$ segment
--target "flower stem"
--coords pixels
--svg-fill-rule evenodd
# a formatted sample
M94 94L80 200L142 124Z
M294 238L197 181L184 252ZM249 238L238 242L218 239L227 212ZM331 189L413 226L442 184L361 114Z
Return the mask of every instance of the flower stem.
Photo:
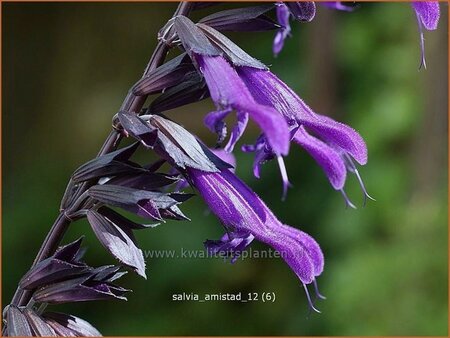
M63 206L67 201L68 207L63 207L42 244L40 249L31 267L32 268L39 262L53 254L59 245L71 223L71 219L66 216L65 210L70 209L72 213L78 211L73 209L73 203L85 193L94 182L84 182L77 187L72 196L68 198L67 194L72 193L73 181L70 180L65 194L63 198ZM160 40L157 45L144 71L143 78L153 70L163 63L170 47ZM130 89L120 109L130 111L138 114L142 108L148 96L134 96ZM98 157L115 150L121 141L122 135L115 130L112 130L105 141L97 156ZM33 291L17 288L12 300L11 304L18 306L24 306L30 301ZM192 8L192 3L188 2L180 2L178 7L171 18L180 15L188 16Z

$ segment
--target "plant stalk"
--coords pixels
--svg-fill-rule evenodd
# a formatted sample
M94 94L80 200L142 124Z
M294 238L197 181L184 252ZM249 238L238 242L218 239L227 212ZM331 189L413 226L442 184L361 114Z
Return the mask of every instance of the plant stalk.
M72 221L66 214L66 210L61 210L40 248L34 261L31 267L32 268L38 263L52 255L59 245L70 225ZM146 67L142 77L146 76L153 70L163 63L170 47L160 40L157 45ZM127 95L121 107L122 110L139 114L148 96L142 96L136 97L130 90ZM118 146L122 138L121 134L115 130L112 130L102 146L97 156L98 157L115 150ZM24 290L18 287L12 299L11 304L18 306L25 306L30 301L33 291L31 290ZM84 182L78 186L70 200L68 209L72 212L76 212L72 207L74 201L75 201L88 190L91 185L96 183L95 182ZM180 2L178 7L171 18L180 15L188 16L192 8L192 3L188 2ZM70 192L73 183L70 179L66 193ZM63 200L68 197L64 196Z

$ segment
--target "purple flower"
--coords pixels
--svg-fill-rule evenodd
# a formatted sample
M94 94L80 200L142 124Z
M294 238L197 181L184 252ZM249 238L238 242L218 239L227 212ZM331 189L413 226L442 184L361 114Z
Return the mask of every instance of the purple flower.
M273 52L276 57L279 54L283 48L285 39L291 35L291 28L289 22L290 17L293 16L297 21L304 22L310 22L315 17L316 7L314 2L304 1L300 2L280 2L276 3L276 10L277 22L281 27L276 34L273 43Z
M187 173L190 180L199 192L213 213L214 212L228 231L219 241L207 241L206 245L209 252L222 252L233 251L239 254L254 238L269 245L278 251L303 284L311 308L315 310L308 291L307 284L315 283L316 277L322 273L324 265L324 259L322 251L316 241L306 233L281 223L258 196L236 176L227 169L214 173L209 173L194 169L188 168Z
M205 247L210 255L214 255L219 253L223 253L231 257L231 263L235 263L241 254L251 243L255 237L247 231L236 231L232 232L228 232L223 235L220 240L208 240L204 242Z
M290 15L289 10L285 4L281 3L276 3L276 12L277 20L281 27L277 32L274 39L273 44L273 52L275 56L279 54L283 48L285 39L291 34L291 29L289 21Z
M412 2L412 6L416 14L419 31L420 36L421 56L421 62L420 67L425 67L426 69L424 40L423 27L428 30L433 30L437 29L438 21L439 23L440 13L439 2L435 1L416 1Z
M247 67L239 67L237 71L258 103L272 107L285 118L290 127L291 140L303 147L319 164L323 169L333 187L337 190L341 190L345 196L344 187L347 171L356 174L364 193L365 198L370 197L367 193L353 160L362 165L367 164L367 148L363 139L354 129L342 123L337 122L328 117L314 113L291 89L270 71L260 70ZM261 137L253 147L244 147L243 151L255 151L255 175L259 175L259 165L273 155L267 146L264 137ZM285 191L289 183L284 168L279 157L283 176ZM351 202L346 198L348 205L352 206Z
M233 130L228 144L226 149L231 151L244 130L249 117L255 121L264 133L275 154L280 155L287 155L289 148L289 130L286 122L273 108L257 103L249 91L232 66L222 56L211 56L196 54L196 60L209 88L210 94L217 107L217 111L208 114L205 119L205 123L212 131L217 132L223 137L224 129L223 119L234 109L237 113L238 123Z

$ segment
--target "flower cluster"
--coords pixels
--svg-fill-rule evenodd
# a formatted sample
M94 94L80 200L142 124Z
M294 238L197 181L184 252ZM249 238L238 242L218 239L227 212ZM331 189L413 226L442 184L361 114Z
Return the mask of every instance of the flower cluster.
M317 9L314 2L281 2L221 11L208 16L195 23L186 16L177 14L161 31L158 39L168 48L179 47L180 55L148 71L130 90L130 98L144 101L148 95L159 94L146 108L134 111L122 107L113 120L113 126L118 135L135 139L135 143L100 156L82 165L73 174L61 206L64 217L70 221L86 218L99 242L118 262L118 266L89 267L82 259L81 239L60 248L51 256L42 260L27 272L20 282L20 289L32 294L27 306L9 305L6 310L6 335L11 336L99 336L99 332L85 320L69 315L44 311L47 304L113 299L124 300L128 290L116 284L126 268L146 278L144 257L135 237L135 231L154 228L167 220L189 220L180 209L180 205L193 195L180 191L189 184L196 190L224 227L225 234L218 240L205 240L207 252L227 254L234 263L241 253L255 240L265 243L277 251L299 279L311 309L318 312L309 291L312 285L317 298L325 298L318 292L317 279L324 270L324 256L319 245L311 236L299 229L285 224L277 218L257 194L234 174L235 161L233 153L251 118L258 125L261 133L253 144L242 145L242 151L254 153L253 174L260 178L261 164L276 158L281 172L284 198L290 185L283 157L287 156L292 142L303 148L322 168L332 187L342 193L348 206L354 207L344 190L348 173L356 175L364 195L364 203L369 196L358 169L368 161L367 146L362 136L350 126L315 112L290 88L264 64L247 53L224 35L224 31L257 31L276 30L273 46L274 55L280 53L287 37L291 35L290 18L306 23L313 20ZM163 115L165 111L210 97L216 108L204 116L205 127L218 135L215 149L210 148L183 127ZM439 4L435 2L413 2L421 36L422 64L425 67L423 29L435 30L439 19ZM141 165L131 158L140 147L159 156L157 161ZM340 2L321 2L322 6L352 12L356 7ZM225 118L234 111L236 122L229 135ZM142 219L137 222L130 220L126 213L133 213ZM277 22L266 14L274 10ZM80 187L87 187L84 192L78 193Z

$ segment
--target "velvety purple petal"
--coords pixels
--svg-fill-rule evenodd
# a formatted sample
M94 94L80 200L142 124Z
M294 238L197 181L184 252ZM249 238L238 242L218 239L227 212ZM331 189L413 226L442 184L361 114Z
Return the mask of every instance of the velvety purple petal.
M288 86L269 71L261 70L257 70L253 71L250 67L239 67L237 70L239 75L246 85L257 102L263 105L272 107L280 113L289 121L295 121L300 107L298 102L299 98Z
M359 164L363 165L367 163L367 147L363 139L358 132L357 132L352 128L344 124L322 115L317 115L315 119L299 120L303 125L316 133L320 138L326 142L337 146L353 157Z
M425 41L423 29L424 27L428 30L435 30L438 24L440 15L439 3L436 1L426 1L422 2L416 1L418 2L411 2L416 15L419 33L421 54L421 62L419 68L423 67L426 68L425 47Z
M282 50L284 46L284 42L286 38L286 33L285 35L284 30L280 30L276 32L273 42L273 46L272 49L275 56L277 56Z
M240 79L234 68L222 57L210 57L198 56L197 59L200 69L206 80L210 93L211 97L216 104L222 107L232 107L239 102L245 102L252 103L253 101L252 97Z
M198 56L197 61L208 85L212 99L217 104L219 109L231 107L240 112L247 113L259 126L266 135L269 143L275 152L279 154L286 155L289 149L289 130L287 124L282 117L273 108L257 104L251 94L234 69L226 60L221 57L212 57Z
M207 203L212 212L216 214L226 224L234 228L242 228L244 224L258 223L258 219L264 219L266 207L252 191L232 173L228 170L223 170L220 174L214 175L207 175L207 173L193 169L188 169L188 174L194 185L198 189L200 194Z
M345 164L340 155L332 148L320 140L308 134L304 127L300 127L294 136L293 141L295 142L305 149L318 163L323 169L334 189L338 190L342 189L345 183L346 175L346 169Z
M228 170L224 170L219 173L206 173L196 170L188 169L188 173L194 185L210 208L219 218L223 224L239 231L246 231L259 240L271 246L279 252L287 263L303 283L308 284L312 282L320 270L320 261L316 246L306 237L301 233L293 235L294 230L287 231L286 226L276 219L274 215L253 191Z
M307 252L313 264L314 270L314 276L319 276L323 272L324 264L324 256L319 245L311 236L306 233L302 231L287 225L282 225L284 226L280 226L280 231L290 236L300 243L304 248Z
M281 3L277 3L276 6L276 12L277 22L284 28L288 28L289 26L289 21L290 13L288 8L285 4Z
M289 128L285 120L282 115L272 108L256 104L249 107L242 107L242 110L248 113L251 118L256 122L264 133L269 144L275 154L280 155L287 155L289 151L290 137Z
M277 3L276 8L277 22L282 26L277 32L274 39L273 44L273 51L274 55L278 55L281 51L284 45L285 39L290 35L291 29L289 22L290 12L286 5L282 3Z
M279 252L281 256L293 271L304 284L308 284L313 282L315 275L314 265L310 256L305 247L289 234L283 233L280 230L280 222L266 224L267 228L262 231L258 228L258 231L252 232L256 239L269 245Z
M231 111L231 109L224 109L226 110L213 111L209 113L205 116L204 121L205 125L214 133L218 133L218 143L222 143L226 136L227 132L227 130L225 122L223 121L226 117Z
M413 1L412 4L413 8L424 27L428 30L433 30L437 29L438 24L440 16L440 10L438 1Z
M243 112L238 111L237 114L237 121L232 130L230 135L230 139L225 147L226 152L232 152L236 144L239 140L243 134L247 126L248 122L248 114Z
M258 102L264 105L269 105L273 107L287 119L290 123L297 123L304 126L313 131L326 143L333 143L351 155L359 164L363 164L367 163L367 148L365 143L361 136L353 129L326 116L317 114L299 98L295 92L271 72L267 71L251 69L247 67L241 67L237 70Z

